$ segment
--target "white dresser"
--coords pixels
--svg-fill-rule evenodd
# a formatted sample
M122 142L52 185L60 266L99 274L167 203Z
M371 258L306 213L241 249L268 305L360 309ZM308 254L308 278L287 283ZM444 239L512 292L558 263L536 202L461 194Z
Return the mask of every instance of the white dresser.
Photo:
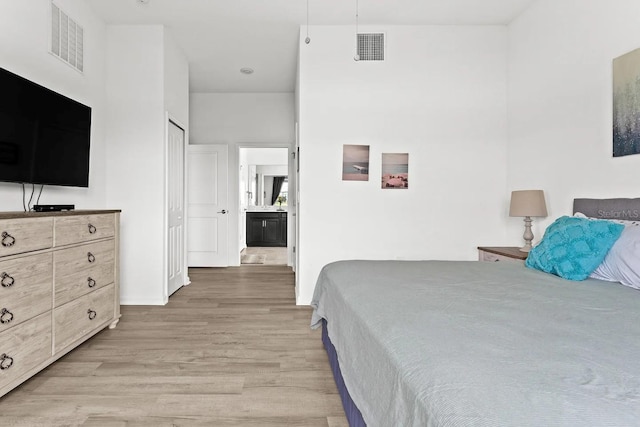
M75 211L48 213L0 213L0 396L5 394L68 352L106 327L114 328L120 319L119 290L119 210L102 211Z

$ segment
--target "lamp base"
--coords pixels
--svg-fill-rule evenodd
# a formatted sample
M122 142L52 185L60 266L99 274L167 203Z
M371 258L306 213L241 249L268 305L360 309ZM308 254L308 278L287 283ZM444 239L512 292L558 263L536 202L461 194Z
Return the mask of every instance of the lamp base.
M525 239L525 244L522 248L518 249L523 252L529 252L532 248L532 241L534 237L533 232L532 234L531 226L532 220L530 216L526 216L524 219L525 227L525 231L523 237L524 241Z

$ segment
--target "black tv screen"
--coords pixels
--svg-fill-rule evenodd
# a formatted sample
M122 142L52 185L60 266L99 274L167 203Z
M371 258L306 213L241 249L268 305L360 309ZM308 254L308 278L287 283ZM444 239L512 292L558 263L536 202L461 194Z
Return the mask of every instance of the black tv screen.
M88 187L89 175L89 158L91 119L91 108L1 68L0 69L0 181L67 186Z

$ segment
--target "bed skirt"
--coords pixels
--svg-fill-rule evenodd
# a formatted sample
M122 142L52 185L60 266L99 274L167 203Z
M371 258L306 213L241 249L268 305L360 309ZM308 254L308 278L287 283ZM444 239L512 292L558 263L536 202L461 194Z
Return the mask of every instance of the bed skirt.
M339 364L335 348L327 334L326 319L322 319L322 342L327 352L331 368L341 399L345 413L347 419L350 427L366 427L366 423L364 421L360 411L353 401L344 383Z

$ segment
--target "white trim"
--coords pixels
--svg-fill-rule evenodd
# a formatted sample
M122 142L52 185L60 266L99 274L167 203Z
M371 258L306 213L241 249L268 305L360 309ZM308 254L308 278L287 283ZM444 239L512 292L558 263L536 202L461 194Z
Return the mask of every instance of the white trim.
M145 298L137 298L126 298L120 301L120 305L149 305L162 306L167 304L162 299Z

